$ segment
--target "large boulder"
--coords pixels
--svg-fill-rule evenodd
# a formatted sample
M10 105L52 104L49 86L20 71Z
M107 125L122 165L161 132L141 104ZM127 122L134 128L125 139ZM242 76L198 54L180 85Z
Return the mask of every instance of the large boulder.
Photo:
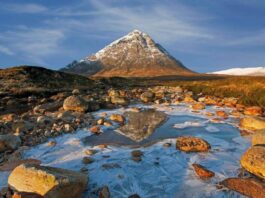
M240 160L241 166L251 173L261 178L265 179L265 147L263 146L253 146L247 150L243 155Z
M249 178L228 178L221 182L221 184L228 188L228 189L233 190L242 194L248 197L255 198L265 198L265 184L255 179Z
M176 140L176 148L182 151L189 152L203 152L207 151L211 148L210 144L206 141L202 139L197 137L187 136L181 136L183 137L178 137Z
M0 135L0 153L5 151L8 150L14 150L18 148L21 144L21 141L19 137L11 134L6 134L8 135Z
M48 167L30 164L22 164L14 169L11 173L8 179L8 183L11 188L17 191L22 192L36 193L47 198L66 198L64 197L72 198L81 197L84 190L85 190L87 183L87 176L80 173L68 170L58 168Z
M254 117L248 116L250 117L245 117L240 120L240 127L244 129L251 130L255 130L253 131L258 130L265 129L265 119L263 118L258 117Z
M72 95L74 96L70 96L65 99L63 105L64 110L76 111L79 112L84 112L88 110L88 104L84 99L79 96Z
M265 146L265 130L260 130L262 131L257 131L257 132L253 134L252 139L252 143L253 147L255 145L261 145Z

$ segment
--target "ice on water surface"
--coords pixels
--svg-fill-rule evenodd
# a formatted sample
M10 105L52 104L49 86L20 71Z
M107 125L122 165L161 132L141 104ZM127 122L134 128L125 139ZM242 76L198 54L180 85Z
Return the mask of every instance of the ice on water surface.
M151 135L149 139L156 138L162 138L155 143L148 146L143 146L139 148L144 154L141 162L136 162L131 159L131 152L133 148L126 146L110 146L104 150L100 149L96 146L92 146L83 143L83 139L91 134L86 130L81 130L73 134L69 134L56 138L57 144L55 147L48 147L47 144L42 144L31 149L25 153L25 158L33 158L40 159L43 165L65 168L78 171L83 167L88 167L89 184L85 196L92 197L98 197L96 193L99 188L106 185L108 186L112 197L122 197L126 198L130 195L135 194L145 198L158 197L172 198L175 197L243 197L237 193L219 190L215 187L217 183L228 177L236 177L239 172L240 165L239 160L242 154L250 145L249 140L240 136L238 128L236 127L237 121L230 117L225 123L214 123L210 121L208 117L204 116L204 110L200 113L193 113L186 105L168 106L155 106L139 106L143 108L156 108L157 110L165 112L168 116L168 120ZM200 137L208 141L212 147L211 151L206 153L187 153L179 151L175 147L175 138L182 135L190 135ZM215 172L215 177L207 181L200 180L195 174L192 168L192 163L198 163ZM82 165L82 159L85 155L83 151L87 149L94 149L99 152L92 156L95 161L91 164L87 165ZM113 113L125 113L126 109L121 108L116 110L104 111L109 115ZM168 148L162 147L165 142L172 142L172 146ZM216 109L212 107L207 107L206 111L210 111L214 112ZM7 177L8 173L1 173L1 178ZM102 110L94 114L95 117L100 116ZM104 133L108 133L110 131L103 129Z

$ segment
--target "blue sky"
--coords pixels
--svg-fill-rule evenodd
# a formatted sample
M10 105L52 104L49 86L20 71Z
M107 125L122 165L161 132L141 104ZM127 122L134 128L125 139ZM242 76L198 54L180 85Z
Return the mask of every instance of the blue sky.
M175 57L183 62L187 67L199 72L206 72L236 67L265 66L265 1L260 0L143 0L46 0L0 0L0 69L16 65L38 65L53 69L61 68L74 60L78 60L97 51L114 40L126 34L134 29L138 29L147 33L171 53Z

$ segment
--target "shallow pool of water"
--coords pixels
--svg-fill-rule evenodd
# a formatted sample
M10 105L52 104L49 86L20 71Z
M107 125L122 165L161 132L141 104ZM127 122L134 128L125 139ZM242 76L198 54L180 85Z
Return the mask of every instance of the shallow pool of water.
M168 119L147 138L140 142L136 142L113 131L119 126L115 125L109 128L103 128L103 134L98 136L93 136L88 130L81 130L74 134L69 134L56 138L57 144L55 147L48 147L46 143L35 147L25 153L25 158L33 158L40 159L43 165L53 166L70 169L78 171L83 167L87 167L89 171L88 175L89 179L88 189L85 196L92 197L97 197L96 192L99 188L106 185L108 186L112 197L122 197L126 198L130 195L135 194L145 198L158 197L172 198L175 197L193 197L197 198L204 197L244 197L237 193L229 191L218 190L215 185L227 177L237 177L240 167L239 160L244 151L249 147L250 143L248 139L240 136L237 126L238 120L232 117L230 117L222 123L213 123L209 117L205 116L205 112L214 112L217 107L207 107L207 109L197 113L192 112L189 107L183 104L175 106L140 106L144 108L154 108L167 114ZM190 135L203 138L211 144L212 148L208 153L187 153L179 151L175 147L175 138L184 135ZM195 174L191 165L196 162L215 172L215 177L209 180L205 181L200 180ZM83 151L87 149L94 149L98 151L93 157L95 161L91 164L87 165L82 165L82 159L85 155ZM136 162L131 159L132 146L137 146L144 154L141 162ZM114 113L123 113L127 110L122 108L117 110L105 111L108 115ZM96 145L100 143L112 144L105 149L99 149ZM164 142L169 142L173 145L168 148L163 147ZM102 110L93 114L97 117L100 117ZM108 167L114 165L113 168L105 168L107 163ZM223 109L227 112L231 109Z

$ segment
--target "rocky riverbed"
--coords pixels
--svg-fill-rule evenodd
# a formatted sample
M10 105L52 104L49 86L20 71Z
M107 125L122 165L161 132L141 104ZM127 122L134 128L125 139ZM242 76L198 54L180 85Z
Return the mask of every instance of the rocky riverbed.
M2 197L12 197L14 193L20 196L22 191L33 193L46 197L53 196L62 197L65 192L69 192L69 197L97 197L240 197L244 195L252 197L264 197L264 144L261 130L265 129L262 109L258 107L246 107L238 104L236 98L226 98L222 99L209 96L195 96L190 92L183 90L179 87L154 87L148 90L139 89L127 90L108 90L96 96L92 94L85 95L75 89L70 97L68 93L59 97L62 102L55 108L48 108L48 104L59 103L58 100L38 105L29 112L19 116L12 114L2 116L2 134L0 140L2 163L0 167L0 185ZM40 188L46 182L35 175L35 170L41 170L44 175L51 175L55 182L50 182L51 188L47 190ZM16 182L16 178L29 184L38 181L39 185L31 188L20 183ZM61 181L62 176L76 191L69 190ZM8 126L13 130L13 134L7 133ZM32 173L32 177L24 176ZM56 169L46 167L61 168Z

